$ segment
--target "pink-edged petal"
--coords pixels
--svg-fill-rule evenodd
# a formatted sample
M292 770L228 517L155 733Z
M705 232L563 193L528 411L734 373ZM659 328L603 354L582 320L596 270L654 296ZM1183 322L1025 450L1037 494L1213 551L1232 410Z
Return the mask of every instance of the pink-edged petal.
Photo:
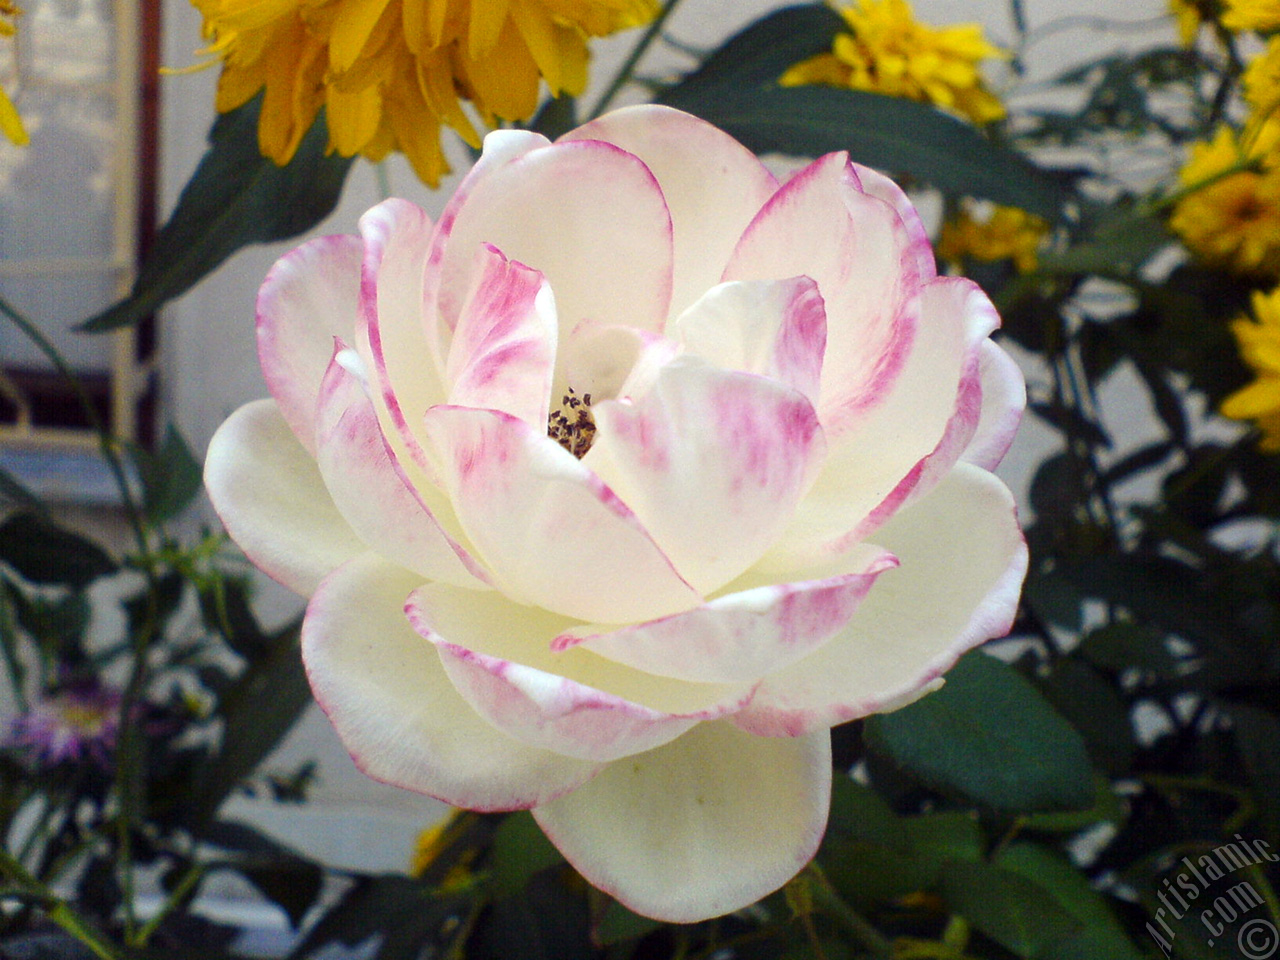
M229 534L254 563L275 580L306 596L335 568L367 548L343 518L328 493L314 459L298 442L273 399L247 403L223 422L211 440L206 457L204 481L211 500Z
M920 286L920 256L910 231L892 205L863 191L856 172L843 153L825 155L798 173L774 195L745 231L723 275L723 280L769 280L805 275L817 282L826 306L827 342L822 375L821 421L830 435L842 433L878 404L900 370L903 348L909 343L911 317L903 312Z
M565 336L583 319L661 330L670 302L672 258L671 223L661 191L649 170L635 157L609 144L584 140L533 149L467 180L464 202L451 206L437 231L432 257L440 256L437 306L441 319L451 327L457 323L471 285L476 253L482 243L493 244L509 257L543 273L554 291L562 331Z
M633 403L610 401L595 407L596 442L583 460L628 504L684 577L702 594L713 592L754 564L784 528L821 461L824 448L822 432L811 404L802 394L766 377L719 369L696 357L683 356L664 367L648 393Z
M449 351L446 372L452 386L448 401L453 405L500 410L535 425L546 425L552 390L558 333L554 296L541 273L505 257L496 247L484 243L477 255L471 292L464 304Z
M430 583L413 592L405 610L420 633L438 647L443 665L459 692L477 713L503 732L530 745L588 761L608 761L652 749L679 736L701 720L718 718L740 709L751 695L749 684L687 683L641 673L582 649L553 653L550 640L573 622L567 618L510 602L496 593L472 591Z
M882 574L843 629L813 654L764 680L748 708L730 719L748 731L765 736L795 736L905 704L945 673L963 653L990 638L1002 636L1011 626L1027 564L1027 549L1018 526L1013 498L1002 482L980 468L960 462L929 494L907 507L877 532L876 541L899 557L900 567Z
M626 505L580 461L537 428L500 412L441 406L428 411L425 424L438 460L438 469L469 540L506 594L524 603L583 620L617 623L646 620L691 608L701 599L680 575Z
M723 368L759 374L779 381L806 396L817 408L827 334L825 306L815 280L802 276L774 281L746 281L721 284L710 289L669 326L668 335L680 342L687 352L700 356Z
M946 277L933 280L920 290L916 330L898 375L885 396L857 425L830 442L824 469L797 510L794 524L773 548L771 561L779 573L827 554L843 552L847 545L865 538L911 499L927 492L959 458L977 427L981 408L980 358L983 344L1000 322L992 305L980 288L967 279Z
M302 631L302 653L313 692L360 769L380 781L431 795L456 806L485 811L524 809L545 802L581 785L595 773L597 765L533 748L503 734L475 713L454 689L433 646L413 630L403 610L405 600L421 579L371 554L363 554L337 570L320 585L308 608Z
M777 180L748 149L709 123L678 110L658 105L640 105L613 111L565 135L564 140L594 139L609 142L640 158L653 173L665 196L674 227L674 282L670 316L675 316L718 281L740 235L777 188Z
M342 516L368 547L388 559L427 578L473 587L482 587L482 581L470 571L479 569L462 548L448 537L411 486L386 443L375 409L359 379L346 369L341 345L323 381L316 416L317 464L331 497Z
M367 211L358 222L365 250L361 273L359 317L356 345L369 370L372 394L387 437L403 461L405 452L422 468L427 462L419 433L422 414L431 406L446 401L448 391L443 379L442 357L434 319L424 314L423 274L433 227L427 214L409 201L390 199Z
M865 192L891 205L898 214L907 233L911 250L915 255L917 268L922 281L936 277L936 261L928 233L914 204L897 183L889 177L873 169L854 162L853 167Z
M881 573L898 565L891 553L869 545L861 545L845 560L848 572L818 580L754 587L720 596L687 613L605 632L593 626L577 626L556 637L552 649L565 650L577 646L648 673L695 682L754 682L803 658L840 630Z
M989 470L994 469L1008 451L1016 433L1026 402L1026 385L1021 370L1012 358L996 343L986 339L981 345L980 372L982 399L979 423L962 456L964 460Z
M815 854L826 826L832 777L830 739L826 730L798 739L758 738L722 722L702 723L668 745L611 764L587 785L532 811L545 833L585 878L635 912L668 922L696 922L740 909L773 892L797 874Z
M267 385L292 431L307 450L314 453L313 418L321 381L332 357L334 336L350 339L355 329L363 247L359 237L337 235L315 238L287 254L275 263L260 289L256 305L256 324L259 359Z

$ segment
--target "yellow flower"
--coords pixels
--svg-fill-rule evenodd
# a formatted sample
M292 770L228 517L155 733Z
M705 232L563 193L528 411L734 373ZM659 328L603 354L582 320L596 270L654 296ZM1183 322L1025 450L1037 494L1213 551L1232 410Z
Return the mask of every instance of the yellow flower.
M290 160L321 106L325 106L331 147L344 156L361 154L376 162L394 150L404 151L420 178L434 186L448 169L440 144L440 125L448 125L475 147L481 140L461 102L468 99L486 124L529 118L537 107L542 79L553 95L581 93L586 83L587 39L643 23L656 14L656 0L192 0L202 14L210 49L224 61L216 103L220 112L236 109L265 88L258 137L263 153L282 165Z
M1230 30L1239 31L1253 30L1266 32L1280 28L1280 0L1225 0L1223 13L1221 18L1222 24Z
M465 827L471 816L460 809L453 809L434 826L425 830L417 836L409 870L411 876L422 878L442 854L457 841L459 828ZM475 860L478 850L470 849L463 852L457 863L452 865L441 880L439 886L445 890L459 889L469 884L474 877L468 867Z
M986 211L966 203L957 216L944 224L936 248L937 255L944 261L959 264L967 257L978 261L995 261L1011 259L1019 272L1026 273L1034 270L1037 264L1037 250L1049 231L1049 224L1042 218L1015 207L997 206Z
M1277 139L1280 135L1280 126L1273 120L1255 126L1247 150L1230 128L1221 126L1211 142L1193 144L1190 158L1179 174L1184 188L1195 188L1177 203L1169 224L1192 252L1204 261L1244 274L1280 276L1280 169L1275 166ZM1231 173L1225 172L1251 159L1256 166Z
M18 112L12 101L4 89L0 87L0 132L15 145L22 146L29 143L29 137ZM11 21L20 14L21 10L8 0L0 0L0 37L13 37L16 31L15 25Z
M1005 116L1004 106L986 87L977 66L983 59L1008 57L1005 52L986 41L978 24L962 24L937 29L917 21L907 0L854 0L853 5L838 10L853 33L837 35L832 52L820 54L789 69L779 81L784 86L823 84L892 95L934 104L982 125Z
M1280 35L1271 39L1263 52L1252 59L1243 74L1242 78L1245 100L1258 116L1267 117L1274 113L1280 105Z
M1220 409L1224 415L1233 419L1254 421L1264 435L1258 446L1268 452L1280 452L1280 287L1268 294L1254 292L1252 300L1254 319L1242 316L1232 324L1232 331L1237 341L1243 361L1255 371L1256 379L1224 400Z
M1169 0L1169 11L1175 18L1181 42L1185 46L1189 47L1193 45L1204 19L1202 12L1196 0Z

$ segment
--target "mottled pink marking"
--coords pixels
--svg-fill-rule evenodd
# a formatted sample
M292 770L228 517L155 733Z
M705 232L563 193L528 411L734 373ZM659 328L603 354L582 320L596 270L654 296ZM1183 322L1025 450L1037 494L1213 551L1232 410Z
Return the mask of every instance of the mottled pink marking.
M782 381L816 400L820 381L827 338L827 324L825 302L816 282L807 277L800 277L796 294L787 305L774 345L774 365Z
M635 458L638 467L657 473L666 473L670 468L670 450L672 438L665 419L637 406L626 404L617 404L612 410L610 422L614 435L629 446L629 454Z

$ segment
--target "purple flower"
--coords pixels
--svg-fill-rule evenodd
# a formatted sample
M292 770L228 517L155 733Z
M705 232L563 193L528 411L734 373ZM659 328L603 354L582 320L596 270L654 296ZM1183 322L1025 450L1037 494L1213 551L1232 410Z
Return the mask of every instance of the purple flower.
M91 682L72 686L37 700L30 709L12 720L8 740L11 745L29 750L37 760L49 764L90 760L104 767L109 766L118 736L121 695L116 691Z

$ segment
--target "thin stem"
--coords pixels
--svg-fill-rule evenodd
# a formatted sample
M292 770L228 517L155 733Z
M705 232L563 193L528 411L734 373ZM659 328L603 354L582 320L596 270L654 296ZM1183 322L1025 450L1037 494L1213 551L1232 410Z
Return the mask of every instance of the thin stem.
M595 119L605 112L619 92L632 80L637 66L654 41L659 36L666 21L679 4L679 0L667 0L662 9L647 29L622 65L609 86L590 113L586 120Z
M812 889L816 906L826 912L857 938L877 960L888 960L894 955L892 942L867 920L846 903L832 886L816 863L811 863L806 871L814 880Z
M178 884L159 909L139 930L130 946L145 947L148 941L162 923L196 886L203 877L206 868L200 864L194 864L185 873Z
M27 872L23 866L4 849L0 846L0 869L25 895L40 901L48 918L88 948L101 960L122 960L120 952L90 927L88 923L74 911L68 903L55 895L51 890Z

